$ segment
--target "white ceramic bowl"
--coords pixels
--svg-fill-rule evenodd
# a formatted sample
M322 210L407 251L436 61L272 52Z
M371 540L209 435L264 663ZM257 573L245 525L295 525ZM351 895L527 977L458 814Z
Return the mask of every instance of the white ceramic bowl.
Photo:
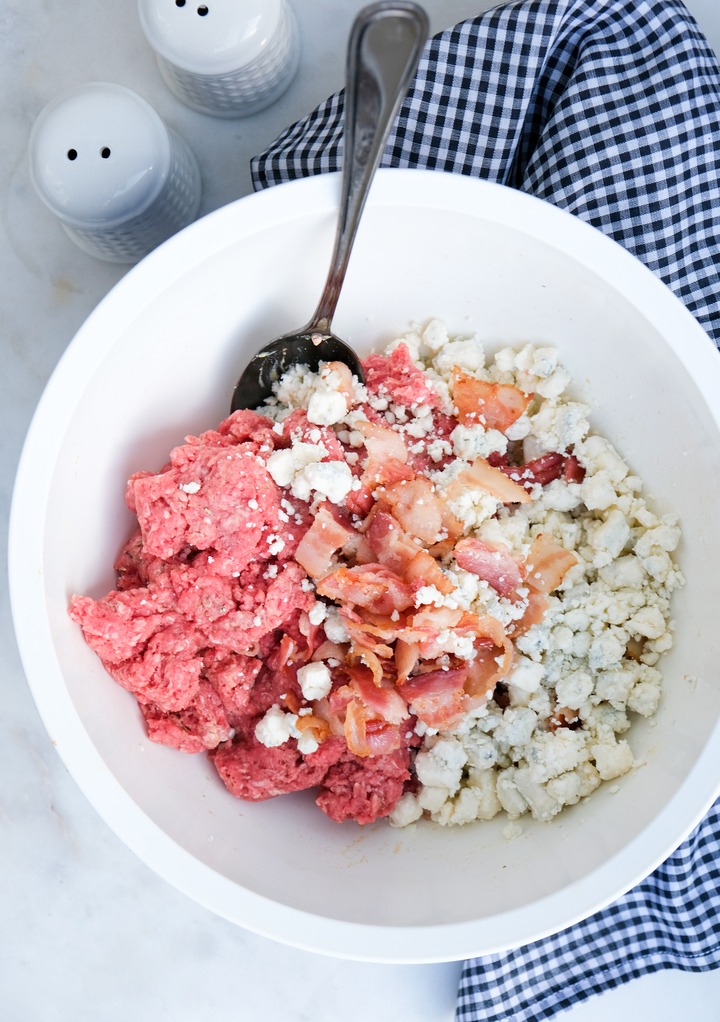
M336 825L322 816L307 793L256 805L231 798L203 756L190 757L147 741L133 698L108 678L65 611L72 592L100 596L113 586L112 560L133 524L123 502L125 477L138 468L160 468L173 445L224 418L238 371L260 343L307 320L320 292L329 260L340 181L334 175L287 185L235 202L187 228L130 271L87 320L59 364L36 411L19 468L12 512L10 562L13 614L26 673L51 739L80 787L111 827L152 868L198 902L244 927L300 947L357 959L403 962L454 960L526 943L584 917L626 891L664 859L700 819L720 789L720 687L717 683L720 564L715 525L720 499L720 359L706 335L670 291L623 250L578 220L524 194L467 178L416 171L382 171L369 201L335 322L336 331L362 351L390 339L412 322L440 316L455 333L478 331L493 345L527 340L557 343L582 395L595 409L594 426L613 440L644 479L657 507L680 513L685 537L678 555L688 584L675 598L676 646L664 662L666 690L656 724L636 723L632 741L644 765L622 780L614 795L608 785L549 825L524 821L522 835L508 842L500 820L459 828Z

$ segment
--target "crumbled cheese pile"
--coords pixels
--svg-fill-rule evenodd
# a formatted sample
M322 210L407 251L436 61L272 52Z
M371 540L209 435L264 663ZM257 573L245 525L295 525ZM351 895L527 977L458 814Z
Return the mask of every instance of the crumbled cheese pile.
M558 478L533 488L530 503L507 505L478 488L468 488L446 499L466 534L505 548L515 557L525 558L535 537L542 533L576 555L577 561L551 596L545 617L516 638L514 666L486 703L470 713L449 732L418 726L423 741L413 760L417 783L403 794L389 819L399 827L425 817L444 825L491 819L503 811L512 822L527 813L545 822L635 766L628 736L634 715L652 717L662 696L658 658L672 646L671 594L684 582L672 556L681 538L674 516L655 514L642 495L642 483L608 441L590 431L588 406L568 396L570 377L553 346L506 347L489 359L477 337L451 339L442 323L435 321L400 338L439 396L446 414L453 415L453 372L457 369L484 381L513 385L535 396L527 409L504 433L477 424L456 426L446 438L432 438L429 408L395 404L390 396L370 395L354 381L353 404L370 404L414 451L424 450L437 467L427 473L441 494L475 459L507 454L510 447L521 448L523 463L553 452L572 455L583 471L580 479ZM341 381L301 368L286 374L265 413L280 421L294 409L305 409L310 422L332 427L343 442L360 448L364 438L353 434L355 419L341 393ZM271 457L267 465L275 480L306 500L313 495L339 503L354 484L348 465L320 462L322 447L300 440ZM525 611L526 604L504 597L475 574L451 564L442 567L456 588L446 597L431 585L417 592L416 605L448 606L494 617L506 628ZM449 634L445 650L455 658L472 657L472 641ZM272 719L265 728L274 734L289 723ZM342 627L333 608L331 621Z

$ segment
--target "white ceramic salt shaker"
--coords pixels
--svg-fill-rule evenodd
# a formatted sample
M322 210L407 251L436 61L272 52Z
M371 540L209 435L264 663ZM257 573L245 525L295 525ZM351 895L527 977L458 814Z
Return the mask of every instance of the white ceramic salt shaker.
M197 217L202 184L196 159L184 140L167 127L151 105L129 89L114 83L95 82L64 92L45 107L34 124L30 138L30 167L32 181L40 198L58 218L70 238L84 251L103 260L122 263L134 263Z
M161 72L169 88L188 106L203 113L229 118L246 116L258 112L273 103L287 88L297 72L300 54L299 31L294 13L286 0L138 0L138 11L141 25L148 42L153 49Z

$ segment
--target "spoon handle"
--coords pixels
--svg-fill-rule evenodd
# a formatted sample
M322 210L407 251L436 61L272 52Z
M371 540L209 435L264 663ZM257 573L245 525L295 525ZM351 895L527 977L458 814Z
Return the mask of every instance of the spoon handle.
M317 309L307 329L328 333L335 310L360 219L375 171L380 162L389 131L416 70L429 29L428 17L423 9L409 0L381 0L362 9L354 22L348 42L344 115L343 165L339 217L330 269Z

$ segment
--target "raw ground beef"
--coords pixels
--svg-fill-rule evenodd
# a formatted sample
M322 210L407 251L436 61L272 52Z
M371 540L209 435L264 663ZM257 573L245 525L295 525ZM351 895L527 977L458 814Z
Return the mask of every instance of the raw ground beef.
M413 363L407 344L398 344L390 354L372 354L363 363L367 393L392 399L394 404L402 406L425 406L436 409L440 403L437 393L429 384L425 373Z
M378 757L360 758L345 750L345 754L328 770L323 779L321 789L316 801L318 805L329 817L337 822L352 820L363 824L388 815L396 805L411 778L409 750L407 746L390 753Z
M342 738L331 738L321 744L316 751L305 756L294 746L287 743L274 747L267 747L256 740L251 730L246 736L221 746L211 754L211 758L222 780L230 792L237 797L249 801L259 801L317 786L322 783L327 773L347 750Z
M188 753L207 752L230 793L253 802L310 787L322 786L318 803L333 819L369 822L392 811L409 776L407 751L402 749L370 760L351 755L343 737L325 737L315 752L300 752L296 740L271 748L256 740L253 729L271 706L294 712L306 702L297 680L295 659L304 663L326 639L324 631L307 616L317 601L304 571L292 557L313 519L307 501L295 500L274 482L265 465L270 454L297 441L325 447L324 461L345 460L346 450L332 429L314 426L299 409L278 425L256 412L239 411L212 429L174 449L166 466L158 473L138 472L128 482L126 502L138 519L138 528L126 543L116 561L117 588L98 601L85 596L73 596L69 612L113 679L137 697L150 739ZM410 390L424 393L423 379L396 357L385 374L379 361L373 371L379 386L384 378L395 384L405 373Z

